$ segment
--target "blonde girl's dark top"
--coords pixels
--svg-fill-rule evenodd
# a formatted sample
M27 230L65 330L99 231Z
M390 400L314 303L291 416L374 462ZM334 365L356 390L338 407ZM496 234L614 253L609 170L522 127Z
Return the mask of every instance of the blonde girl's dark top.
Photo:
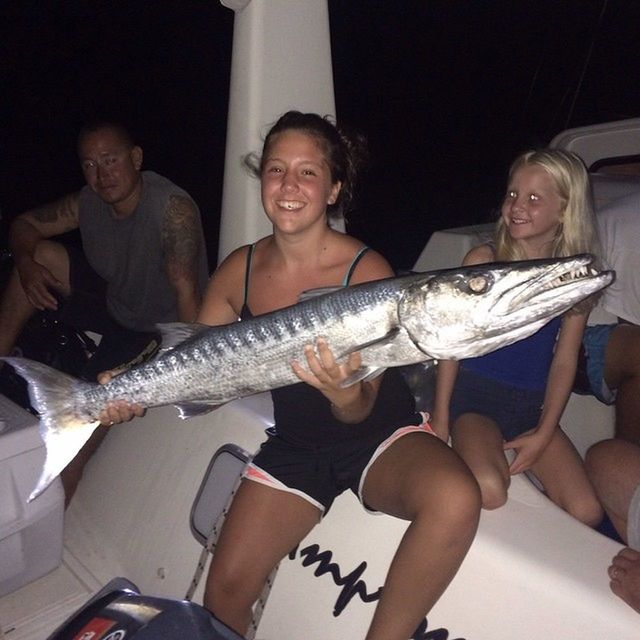
M554 352L555 345L561 325L561 318L554 318L529 337L479 357L462 360L460 364L463 368L471 370L514 387L530 390L545 390Z

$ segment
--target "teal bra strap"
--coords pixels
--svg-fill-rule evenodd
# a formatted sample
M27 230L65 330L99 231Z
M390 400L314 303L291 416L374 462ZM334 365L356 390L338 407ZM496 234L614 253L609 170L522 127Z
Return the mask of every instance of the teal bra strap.
M358 263L364 254L368 251L369 247L363 246L356 255L353 260L343 280L343 286L348 286L351 278L353 274Z

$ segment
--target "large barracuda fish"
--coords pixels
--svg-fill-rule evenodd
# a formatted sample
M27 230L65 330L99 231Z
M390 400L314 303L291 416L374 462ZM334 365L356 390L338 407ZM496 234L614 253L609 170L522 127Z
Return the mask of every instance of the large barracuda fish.
M349 384L377 375L386 368L437 359L459 359L478 356L531 335L545 323L612 282L615 273L592 268L593 256L582 255L562 259L499 263L408 275L365 283L310 296L295 305L248 320L215 327L174 324L161 326L164 334L163 349L155 359L128 370L104 385L83 382L39 363L19 358L4 358L29 382L31 403L40 415L40 432L46 447L45 467L29 501L41 493L76 454L98 424L97 416L108 401L122 399L148 407L175 404L183 418L207 411L236 398L299 382L290 366L291 360L305 361L302 349L322 336L339 360L358 350L362 356L362 368L347 380Z

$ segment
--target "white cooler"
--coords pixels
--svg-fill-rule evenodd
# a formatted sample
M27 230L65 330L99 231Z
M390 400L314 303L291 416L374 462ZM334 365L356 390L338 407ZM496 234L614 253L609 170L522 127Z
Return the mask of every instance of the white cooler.
M64 492L59 477L36 499L27 504L27 498L33 489L41 472L45 456L44 445L39 435L37 418L0 394L0 597L49 572L60 564L62 556L63 530Z

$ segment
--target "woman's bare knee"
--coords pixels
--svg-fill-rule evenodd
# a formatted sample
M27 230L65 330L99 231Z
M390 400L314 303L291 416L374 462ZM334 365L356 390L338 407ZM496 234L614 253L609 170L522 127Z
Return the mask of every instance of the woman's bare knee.
M243 575L241 571L234 571L227 563L218 561L214 558L210 567L204 596L205 606L209 603L216 603L220 601L234 601L248 591L247 586L247 577Z
M565 509L569 514L581 522L591 527L596 527L601 521L604 515L604 511L602 507L595 497L583 497L566 506Z
M259 594L257 590L251 586L250 580L239 572L230 571L228 566L212 563L207 580L202 604L219 619L240 634L244 634L248 628L251 621L252 606L257 599Z
M468 530L474 533L478 523L482 502L480 489L476 480L469 471L462 473L458 473L449 478L446 483L446 489L440 490L427 501L422 510L429 518L439 517L443 525L447 530L463 531Z
M502 479L497 472L478 473L477 478L481 493L482 499L482 507L487 510L494 510L501 507L506 503L508 496L509 479Z

